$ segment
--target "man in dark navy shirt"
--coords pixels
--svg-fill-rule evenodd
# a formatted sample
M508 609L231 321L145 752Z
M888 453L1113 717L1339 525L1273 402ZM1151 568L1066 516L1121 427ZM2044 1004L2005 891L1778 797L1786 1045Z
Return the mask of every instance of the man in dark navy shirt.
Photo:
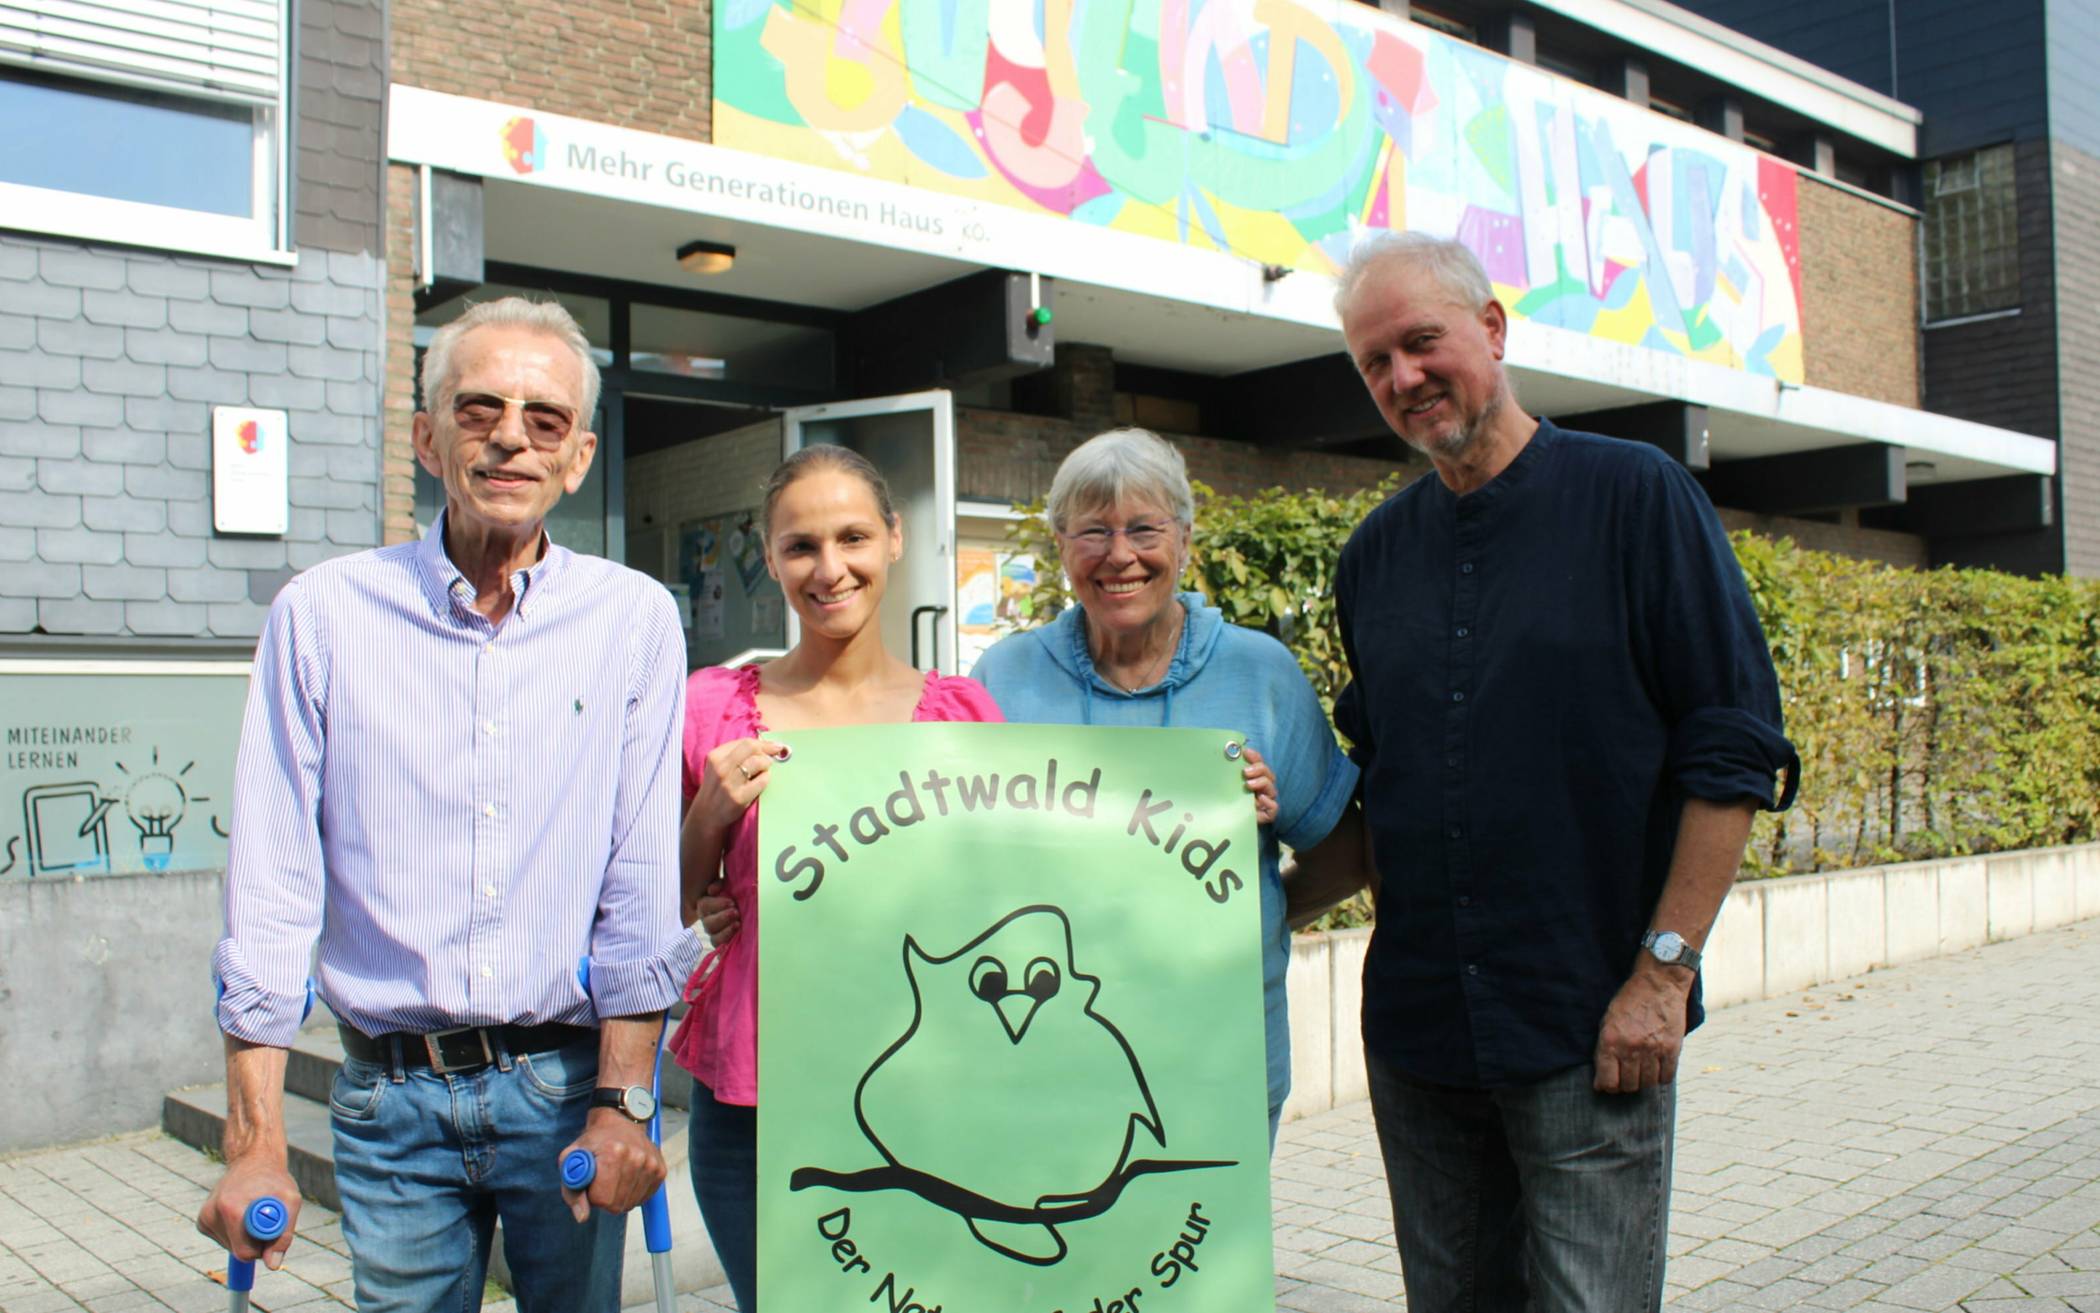
M1509 322L1477 260L1460 243L1386 232L1357 247L1336 297L1349 352L1389 426L1435 468L1372 513L1343 550L1337 602L1352 677L1335 710L1363 771L1362 803L1382 890L1364 981L1363 1033L1410 1309L1622 1313L1661 1307L1677 1064L1686 1032L1700 1021L1697 957L1735 876L1756 809L1787 805L1798 761L1783 734L1776 678L1738 566L1702 489L1658 448L1559 428L1520 410L1502 364Z

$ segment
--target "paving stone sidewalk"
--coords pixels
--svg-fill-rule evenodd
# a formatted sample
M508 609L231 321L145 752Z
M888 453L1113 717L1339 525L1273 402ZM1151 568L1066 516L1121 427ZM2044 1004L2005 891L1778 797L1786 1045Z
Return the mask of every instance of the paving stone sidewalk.
M1683 1078L1667 1305L1678 1310L1854 1309L1875 1313L2100 1313L2100 921L1719 1012L1690 1043ZM154 1133L0 1159L0 1313L224 1309L226 1293L205 1276L224 1262L190 1221L218 1167L200 1154ZM1284 1126L1273 1170L1279 1309L1342 1313L1405 1307L1369 1109L1360 1103ZM309 1208L287 1270L260 1276L256 1308L321 1310L349 1303L349 1265L335 1216ZM683 1298L682 1313L729 1313L725 1289Z

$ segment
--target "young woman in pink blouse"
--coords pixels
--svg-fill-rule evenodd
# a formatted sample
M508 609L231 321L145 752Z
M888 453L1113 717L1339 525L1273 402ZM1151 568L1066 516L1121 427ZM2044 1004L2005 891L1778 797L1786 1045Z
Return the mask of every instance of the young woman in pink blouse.
M756 803L785 748L765 738L769 732L872 723L919 721L1000 721L1001 714L985 690L971 679L919 672L884 649L878 613L891 567L903 553L901 526L883 476L859 454L831 445L797 451L772 474L765 491L760 523L767 567L801 622L801 641L783 657L762 666L700 669L688 679L683 758L687 808L682 835L682 887L686 921L699 919L718 947L696 972L685 993L691 1008L672 1039L672 1054L696 1080L689 1131L690 1163L698 1203L742 1313L755 1313L755 1195L757 967Z

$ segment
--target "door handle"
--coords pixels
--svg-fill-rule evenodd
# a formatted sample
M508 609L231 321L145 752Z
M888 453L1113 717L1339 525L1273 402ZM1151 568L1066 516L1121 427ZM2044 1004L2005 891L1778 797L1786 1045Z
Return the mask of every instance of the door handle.
M937 668L939 663L939 618L947 613L950 608L940 605L923 605L913 609L910 614L911 642L911 663L915 669L928 669L920 664L920 633L919 622L922 615L929 615L933 618L929 629L930 641L929 645L932 651L932 668Z

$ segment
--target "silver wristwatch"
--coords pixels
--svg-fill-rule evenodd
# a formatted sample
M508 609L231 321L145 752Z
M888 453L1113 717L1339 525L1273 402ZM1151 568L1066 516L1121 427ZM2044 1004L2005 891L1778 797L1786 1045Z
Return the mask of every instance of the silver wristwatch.
M1694 949L1677 932L1665 930L1646 932L1641 941L1642 947L1661 964L1684 967L1696 973L1700 969L1701 953Z
M639 1124L647 1124L655 1114L657 1101L648 1087L634 1085L623 1088L613 1087L601 1087L594 1090L591 1107L607 1107L616 1109L630 1120Z

